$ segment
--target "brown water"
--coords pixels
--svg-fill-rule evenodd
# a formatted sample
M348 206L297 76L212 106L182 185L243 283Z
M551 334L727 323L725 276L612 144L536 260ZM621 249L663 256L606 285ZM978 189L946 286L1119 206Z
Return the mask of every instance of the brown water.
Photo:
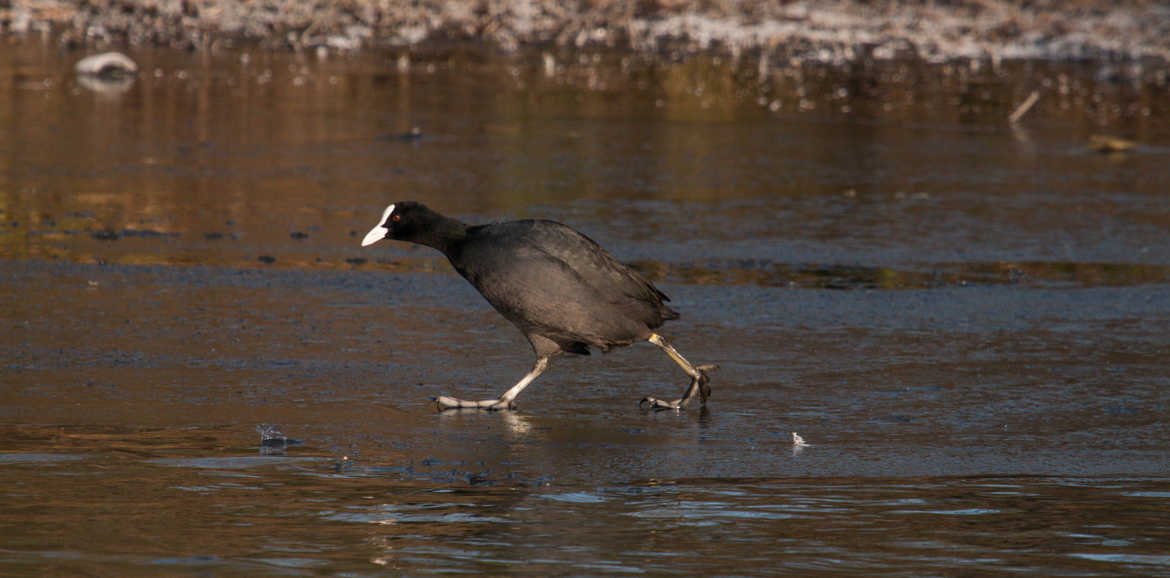
M401 72L397 53L335 56L135 51L144 74L121 89L93 91L69 72L78 55L30 40L0 50L0 527L0 574L190 575L500 573L551 574L953 574L1170 575L1170 200L1170 107L1164 71L1095 64L1007 63L998 68L873 62L850 69L774 68L760 79L757 64L705 58L664 64L616 55L556 55L549 75L540 54L511 57L460 50L419 55ZM442 393L484 398L502 392L530 367L528 344L433 252L401 245L356 246L387 203L409 197L472 222L541 216L571 223L653 277L684 316L665 331L692 361L720 363L709 405L680 413L639 411L637 399L681 392L684 377L654 346L642 345L588 358L562 358L519 398L518 412L434 414L427 398ZM1085 144L1097 132L1137 140L1132 152L1101 156ZM1033 88L1043 91L1038 107L1014 130L1004 119ZM275 424L292 442L261 447L260 425ZM793 448L793 430L812 445Z

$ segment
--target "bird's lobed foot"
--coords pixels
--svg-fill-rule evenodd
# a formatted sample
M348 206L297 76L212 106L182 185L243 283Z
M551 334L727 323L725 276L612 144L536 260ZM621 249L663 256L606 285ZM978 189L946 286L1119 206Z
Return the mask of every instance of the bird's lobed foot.
M648 410L652 409L657 411L673 409L677 411L683 409L685 402L681 399L670 401L663 400L651 397L645 397L639 403L639 409Z
M706 374L719 368L717 364L696 365L695 369L700 373L700 377L693 380L698 382L700 398L701 402L705 403L711 394L711 389L709 385L710 377Z
M670 401L649 397L643 398L639 403L639 408L646 410L652 409L657 411L672 409L678 411L684 409L697 392L701 402L705 403L710 396L711 392L709 384L710 379L707 373L715 370L719 367L714 364L694 366L700 375L694 377L683 398Z
M459 409L477 409L491 411L495 411L515 409L514 403L498 399L474 401L470 401L462 400L448 396L440 396L432 399L439 411Z

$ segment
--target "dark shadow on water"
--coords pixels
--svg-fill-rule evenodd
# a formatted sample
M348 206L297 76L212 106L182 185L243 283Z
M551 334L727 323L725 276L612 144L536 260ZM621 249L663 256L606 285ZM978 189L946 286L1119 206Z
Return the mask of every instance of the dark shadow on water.
M924 264L911 270L850 265L795 265L757 260L741 260L722 262L710 261L673 265L652 261L636 261L631 264L649 278L679 283L721 285L752 284L763 286L823 289L919 289L976 285L1013 285L1020 284L1043 287L1074 287L1123 286L1170 283L1170 266L1145 264L1068 262L975 262Z

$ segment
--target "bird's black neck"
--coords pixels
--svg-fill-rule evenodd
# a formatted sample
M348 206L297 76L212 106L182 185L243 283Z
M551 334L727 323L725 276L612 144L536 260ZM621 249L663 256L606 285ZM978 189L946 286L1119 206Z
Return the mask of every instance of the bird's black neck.
M417 231L409 240L413 242L435 248L447 255L451 255L451 250L466 238L468 226L461 221L433 212L431 213L429 226L423 230Z

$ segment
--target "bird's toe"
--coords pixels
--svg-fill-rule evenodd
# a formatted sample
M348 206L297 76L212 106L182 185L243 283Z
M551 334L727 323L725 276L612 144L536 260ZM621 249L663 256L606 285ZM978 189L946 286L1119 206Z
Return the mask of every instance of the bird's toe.
M711 389L709 383L709 379L705 377L699 381L700 395L701 402L705 403L711 395Z
M670 409L677 410L681 410L683 407L680 400L670 401L663 400L651 397L645 397L639 403L639 408L645 410L666 410Z
M461 400L447 396L437 396L439 397L430 398L438 410L456 409L462 407Z
M431 399L439 411L458 409L497 411L516 409L514 403L510 401L498 400L468 401L455 398L448 396L440 396Z
M701 402L705 403L711 394L711 389L709 383L710 379L707 373L718 369L718 365L714 364L709 364L705 365L700 365L695 368L700 375L694 379L698 384Z

